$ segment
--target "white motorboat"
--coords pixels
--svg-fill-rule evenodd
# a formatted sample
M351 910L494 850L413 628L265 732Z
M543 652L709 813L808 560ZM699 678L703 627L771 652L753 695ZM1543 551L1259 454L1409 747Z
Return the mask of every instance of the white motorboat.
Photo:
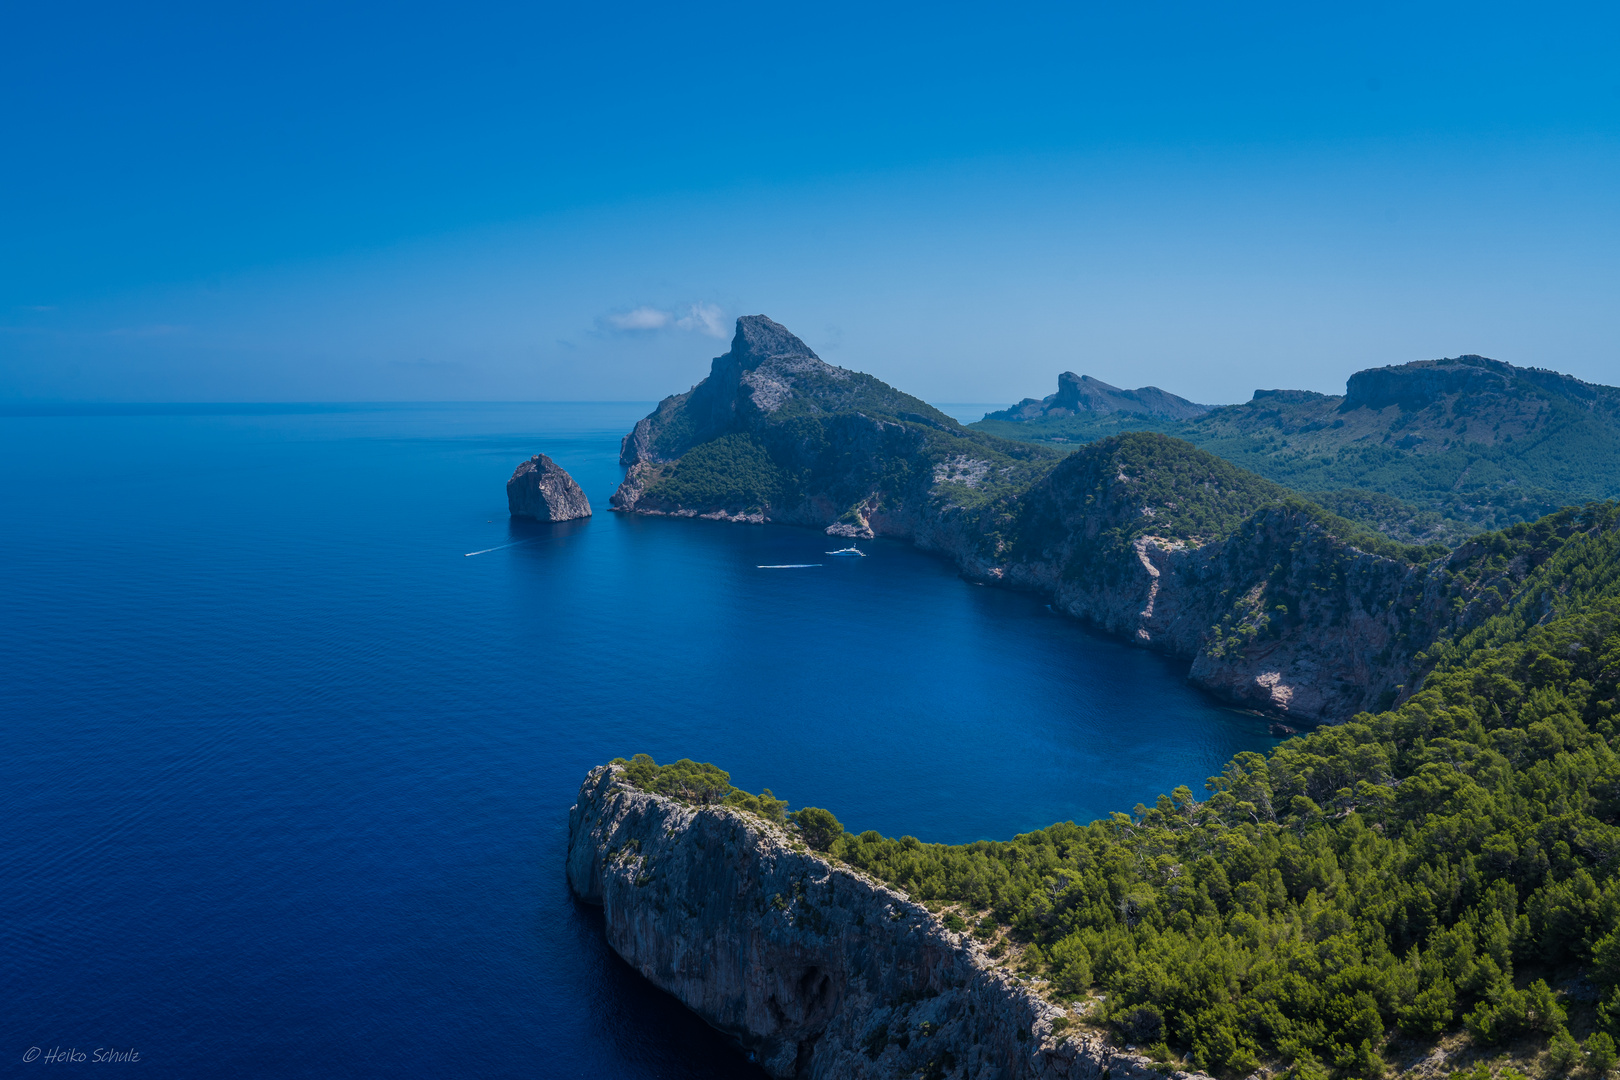
M852 545L840 550L826 552L826 554L834 556L852 556L865 557L866 553L862 552L856 547Z

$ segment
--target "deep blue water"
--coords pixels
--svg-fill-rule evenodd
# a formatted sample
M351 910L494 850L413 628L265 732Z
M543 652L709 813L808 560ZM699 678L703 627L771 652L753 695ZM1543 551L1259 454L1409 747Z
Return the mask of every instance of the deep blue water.
M1031 597L963 583L945 563L893 542L871 542L867 559L827 560L828 539L808 530L620 517L606 512L620 435L647 408L644 404L52 410L0 418L0 699L7 773L0 797L0 1072L28 1075L28 1048L138 1049L143 1065L108 1066L156 1076L757 1077L723 1039L633 974L602 943L599 917L570 900L562 875L567 810L588 767L635 751L721 763L741 786L831 808L850 826L949 842L997 836L1130 807L1182 782L1197 786L1236 750L1271 745L1261 722L1217 707L1184 684L1184 667L1092 635ZM508 521L503 483L519 460L542 448L575 474L600 512L591 520L554 526ZM824 562L804 570L759 570L757 564Z

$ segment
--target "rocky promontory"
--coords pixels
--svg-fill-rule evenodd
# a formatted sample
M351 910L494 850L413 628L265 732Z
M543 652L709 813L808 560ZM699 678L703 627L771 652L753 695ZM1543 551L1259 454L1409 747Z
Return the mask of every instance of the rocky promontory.
M611 501L616 511L807 526L849 538L893 537L951 559L969 579L1043 593L1059 609L1139 645L1187 659L1192 681L1238 704L1283 716L1332 721L1393 704L1421 682L1432 647L1501 610L1546 550L1535 546L1519 561L1499 559L1504 534L1489 534L1452 550L1398 543L1186 441L1156 433L1133 432L1093 441L1068 454L977 432L868 375L829 365L783 327L763 316L741 317L730 351L714 360L709 376L687 393L667 398L624 439L620 459L629 472Z
M588 517L593 513L586 495L569 474L543 452L520 464L506 485L510 516L557 522Z
M609 944L633 967L718 1029L735 1037L774 1078L870 1080L916 1076L989 1080L1162 1080L1166 1069L1094 1036L1063 1035L1066 1012L994 962L968 934L953 933L923 906L850 867L837 864L806 847L795 831L738 808L689 804L635 788L617 765L606 765L587 775L571 813L566 876L578 898L603 907ZM1195 1074L1176 1073L1172 1080L1195 1080Z

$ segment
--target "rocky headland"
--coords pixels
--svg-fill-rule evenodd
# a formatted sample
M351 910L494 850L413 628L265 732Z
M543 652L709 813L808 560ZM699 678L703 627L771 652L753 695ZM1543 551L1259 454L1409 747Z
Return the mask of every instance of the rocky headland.
M510 515L544 521L567 521L591 516L592 512L588 499L583 491L570 475L544 453L536 455L520 464L506 485Z
M1546 551L1487 534L1453 550L1397 543L1183 440L1146 431L1100 439L1073 452L1012 441L969 428L870 376L829 365L786 329L762 315L740 318L731 348L692 391L665 399L622 440L621 461L629 470L611 505L622 512L794 524L849 538L894 537L950 558L969 579L1041 592L1059 609L1123 638L1189 660L1192 681L1241 705L1310 721L1333 721L1398 702L1420 681L1434 645L1477 625L1507 603ZM1356 391L1376 396L1393 393L1378 376Z
M603 907L608 942L633 967L718 1029L735 1037L772 1077L824 1080L874 1080L904 1077L1069 1080L1202 1080L1198 1075L1172 1071L1095 1035L1064 1034L1068 1013L996 963L970 934L953 932L920 904L860 872L810 850L794 832L758 815L728 806L692 805L634 788L618 765L606 765L587 775L571 813L566 876L578 898Z

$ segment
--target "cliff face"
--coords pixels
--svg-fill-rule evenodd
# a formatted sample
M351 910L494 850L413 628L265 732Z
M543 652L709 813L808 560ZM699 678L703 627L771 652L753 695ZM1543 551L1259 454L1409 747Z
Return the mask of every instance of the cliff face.
M1108 564L1057 559L1015 563L1006 568L1009 581L1049 591L1057 608L1135 642L1192 659L1190 680L1236 703L1269 712L1309 719L1338 719L1391 702L1419 667L1415 656L1455 622L1445 572L1358 550L1329 534L1306 513L1279 507L1257 514L1230 537L1202 544L1150 534L1130 542L1130 557Z
M1084 1038L1056 1036L1051 1027L1064 1012L994 965L971 937L952 933L930 914L895 891L808 851L790 832L736 809L690 806L633 788L613 765L590 772L571 811L567 875L576 896L604 907L608 943L632 965L715 1027L736 1037L773 1077L854 1080L907 1077L1070 1080L1162 1080L1146 1059ZM1178 1072L1175 1080L1203 1080Z
M511 516L532 518L543 521L563 521L592 516L588 498L570 475L545 454L537 454L517 467L506 486Z
M710 375L687 393L666 398L622 440L620 460L623 467L674 460L699 443L731 432L758 427L792 399L814 400L841 383L849 383L855 374L825 363L806 344L779 324L763 316L740 317L730 351L712 360Z
M1347 523L1222 460L1161 435L1135 434L1094 443L1072 455L1018 499L1006 530L1013 536L986 575L1052 596L1054 607L1141 645L1191 659L1190 680L1239 704L1298 718L1333 720L1391 705L1417 686L1425 666L1424 653L1441 638L1469 630L1507 606L1530 572L1576 529L1574 516L1557 527L1547 545L1504 562L1489 536L1463 545L1445 557L1417 563L1386 553L1349 532Z

